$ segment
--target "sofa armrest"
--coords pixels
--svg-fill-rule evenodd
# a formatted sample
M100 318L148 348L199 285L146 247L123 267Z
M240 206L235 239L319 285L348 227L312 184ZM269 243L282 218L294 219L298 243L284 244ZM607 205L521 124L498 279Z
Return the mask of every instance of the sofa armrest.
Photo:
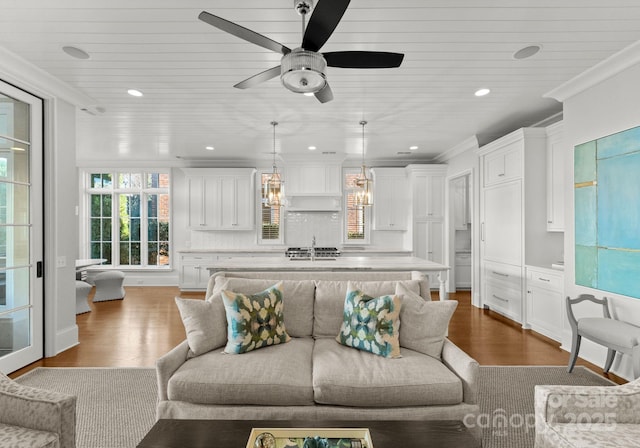
M632 382L618 386L571 386L539 385L535 387L535 412L536 426L551 423L605 423L628 424L640 424L640 413L636 410L640 409L640 378Z
M181 343L156 361L156 369L158 389L159 400L164 401L168 399L168 394L167 392L169 379L182 364L188 359L189 349L188 343L186 340Z
M463 402L470 404L477 404L477 394L479 367L479 363L472 358L449 340L445 338L442 353L442 362L462 380L463 388Z
M76 396L21 385L0 374L0 423L59 434L60 448L75 448L76 416Z

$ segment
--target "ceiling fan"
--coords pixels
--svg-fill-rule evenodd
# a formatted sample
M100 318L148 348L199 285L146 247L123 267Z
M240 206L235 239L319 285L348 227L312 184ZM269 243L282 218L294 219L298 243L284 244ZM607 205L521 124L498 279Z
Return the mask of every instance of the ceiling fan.
M305 17L314 7L313 0L294 0L294 8L302 17L303 40L299 48L291 49L265 36L222 18L204 11L199 14L199 19L223 31L262 47L282 54L281 65L269 69L244 80L233 86L242 89L253 87L279 75L283 85L288 89L297 93L312 94L322 103L333 100L333 94L327 81L325 71L327 66L333 67L362 69L371 68L388 68L399 67L402 62L404 55L400 53L369 51L343 51L320 53L319 51L332 34L341 19L351 0L321 0L315 8L305 29Z

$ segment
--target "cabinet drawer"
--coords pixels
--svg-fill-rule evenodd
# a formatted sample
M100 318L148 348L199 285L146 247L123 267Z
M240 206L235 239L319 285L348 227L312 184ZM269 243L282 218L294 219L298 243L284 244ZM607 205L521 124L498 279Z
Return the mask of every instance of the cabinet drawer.
M507 316L518 322L521 322L522 310L522 294L520 289L516 289L510 288L496 282L488 281L485 285L485 304L489 306L490 308Z
M203 262L212 262L217 260L217 256L207 255L182 255L181 258L182 263L189 264L197 264Z
M484 278L488 281L501 284L508 288L512 288L520 291L523 285L522 278L522 271L521 267L497 263L490 263L486 262L484 269Z
M563 289L563 277L556 275L551 275L545 272L532 270L527 270L527 283L528 287L537 287L547 289L558 292L561 292Z

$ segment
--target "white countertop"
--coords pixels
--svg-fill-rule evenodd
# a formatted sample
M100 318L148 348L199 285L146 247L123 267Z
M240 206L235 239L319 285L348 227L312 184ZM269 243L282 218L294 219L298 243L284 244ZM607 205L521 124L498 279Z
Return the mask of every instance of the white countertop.
M176 251L179 253L243 253L268 253L281 254L284 256L287 247L256 247L252 248L212 249L197 248L189 249L183 249ZM360 253L364 254L371 253L405 253L409 254L413 250L403 249L394 249L382 248L380 249L372 247L363 248L339 247L338 245L338 250L343 253Z
M261 257L248 259L241 257L237 257L219 260L206 268L213 272L224 270L238 270L253 271L268 270L307 271L342 271L347 270L368 271L446 271L450 267L427 260L415 257L384 257L340 257L333 259L327 259L317 258L313 261L309 260L291 259L284 257Z

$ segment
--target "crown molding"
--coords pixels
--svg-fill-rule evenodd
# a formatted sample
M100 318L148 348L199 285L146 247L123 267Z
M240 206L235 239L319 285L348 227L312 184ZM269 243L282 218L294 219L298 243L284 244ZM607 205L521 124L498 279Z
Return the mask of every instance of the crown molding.
M477 150L479 147L478 138L474 135L475 136L470 137L458 144L446 150L442 153L436 156L433 160L438 163L442 163L446 162L455 157L469 150Z
M63 81L40 68L16 55L0 45L0 78L7 82L12 84L33 94L44 98L51 97L56 97L79 107L90 108L96 104L96 100L85 94Z
M637 41L618 52L556 88L543 95L543 97L550 98L563 102L593 86L612 77L634 65L640 63L640 41Z

